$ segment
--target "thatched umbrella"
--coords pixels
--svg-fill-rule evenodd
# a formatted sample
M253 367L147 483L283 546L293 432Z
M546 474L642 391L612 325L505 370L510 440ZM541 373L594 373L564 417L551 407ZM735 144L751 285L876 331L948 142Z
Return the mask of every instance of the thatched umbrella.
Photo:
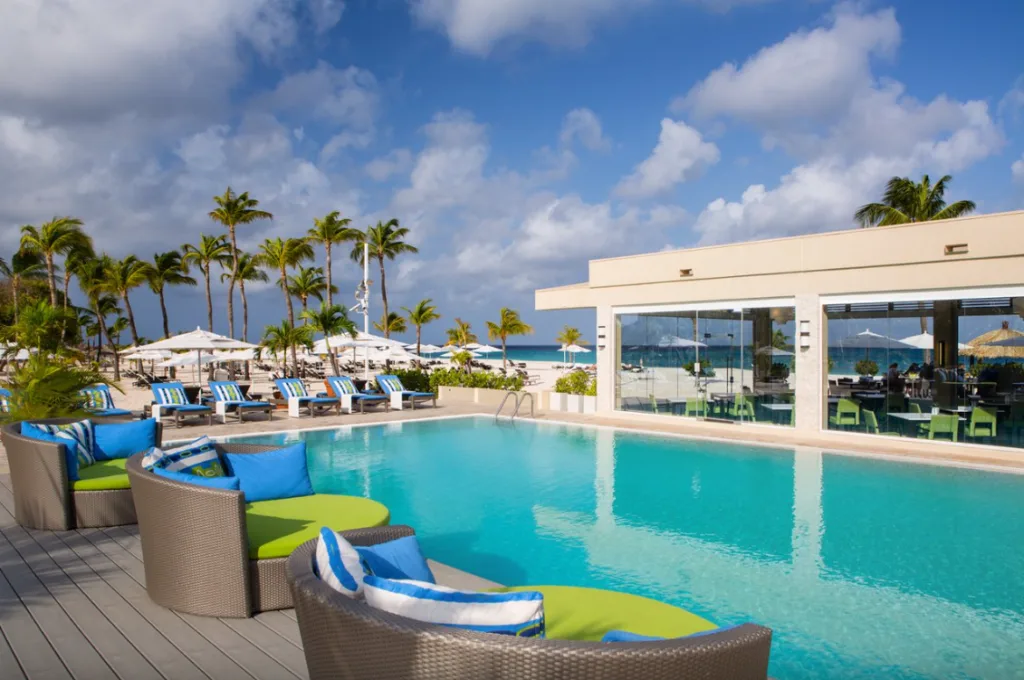
M967 348L959 349L959 354L981 358L1024 358L1024 346L1003 346L995 345L991 343L1024 337L1024 333L1010 329L1008 321L1003 321L1001 328L983 334L969 341Z

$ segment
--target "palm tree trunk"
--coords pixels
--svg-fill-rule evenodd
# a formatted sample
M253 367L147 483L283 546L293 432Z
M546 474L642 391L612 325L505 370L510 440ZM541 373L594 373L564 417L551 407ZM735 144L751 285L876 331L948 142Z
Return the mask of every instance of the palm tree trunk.
M238 270L238 253L236 239L235 229L234 225L228 225L230 237L232 256L232 274L230 278L229 283L227 302L227 312L228 318L229 336L235 338L234 328L233 301L234 288Z
M417 355L420 355L421 351L421 334L422 326L419 324L417 324L417 332L416 336L417 340Z
M162 285L158 291L159 301L162 315L164 338L170 338L169 327L169 322L168 315L165 303L164 288Z
M325 346L329 357L335 377L340 375L339 365L338 367L337 359L332 350L329 343L329 337L325 332Z
M14 277L12 280L12 290L14 310L14 323L17 324L19 312L19 299L20 277Z
M47 253L45 257L48 273L48 280L51 306L55 308L56 306L56 284L54 259L52 253Z
M332 291L333 286L332 273L332 260L331 243L329 240L325 242L325 248L326 252L325 261L328 287L327 288L327 303L329 307L333 304Z
M124 291L123 298L128 318L130 331L132 336L133 344L137 346L139 344L139 340L136 328L133 311L130 302L129 296L127 291Z
M243 321L242 332L243 336L242 340L247 342L248 320L248 313L247 300L244 283L244 280L239 280L239 288L243 311ZM250 361L244 361L243 376L246 381L250 379Z
M64 293L62 304L64 314L64 318L61 323L62 330L61 331L61 337L63 341L66 332L67 318L67 312L69 300L69 287L71 275L67 270L67 264L65 261L65 268L63 294Z
M286 306L289 322L294 328L294 314L291 296L288 290L286 269L283 265L280 269L281 271L281 287L286 300Z
M503 370L507 370L507 357L506 342L506 338L502 336L502 348L503 366Z
M379 256L378 258L381 276L381 289L385 324L385 337L390 339L390 329L385 321L388 319L388 305L386 289L385 269L383 256Z
M208 331L212 333L213 331L213 317L212 300L210 284L210 265L208 264L204 270L206 296L208 311Z

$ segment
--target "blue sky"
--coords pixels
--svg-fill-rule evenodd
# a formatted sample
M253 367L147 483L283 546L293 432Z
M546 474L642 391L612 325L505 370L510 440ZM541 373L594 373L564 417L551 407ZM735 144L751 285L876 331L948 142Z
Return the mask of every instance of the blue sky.
M437 340L455 315L469 320L478 331L504 305L515 307L538 329L534 342L548 342L565 322L593 336L593 314L533 312L533 289L585 280L587 259L850 227L853 209L876 197L890 175L954 174L950 199L972 198L983 213L1024 208L1024 48L1019 38L1024 6L1016 2L872 2L832 4L807 0L217 0L199 2L98 0L82 5L45 0L0 6L0 254L13 250L18 226L66 213L83 218L101 250L148 255L218 230L205 216L224 186L250 191L277 218L240 235L250 250L265 237L303 234L313 218L338 209L360 226L397 216L422 252L388 266L392 308L432 296L444 317L425 332ZM198 289L172 294L172 327L185 330L203 322L206 306ZM253 291L251 329L281 320L285 309L278 289ZM132 299L144 335L158 336L158 313L150 293L140 290ZM343 261L334 274L343 301L350 299L359 271ZM227 330L219 292L217 330Z

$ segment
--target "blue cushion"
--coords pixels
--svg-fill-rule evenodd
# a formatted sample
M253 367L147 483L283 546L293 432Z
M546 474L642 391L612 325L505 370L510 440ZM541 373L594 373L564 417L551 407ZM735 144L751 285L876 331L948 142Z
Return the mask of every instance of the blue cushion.
M391 579L410 579L435 584L436 581L421 551L419 543L415 536L409 536L371 546L362 546L355 548L362 560L363 567L368 574Z
M58 439L62 440L67 451L77 457L77 464L74 478L69 477L75 482L78 478L78 471L96 462L93 456L94 429L91 421L83 420L66 424L37 424L33 426L42 431L53 435ZM69 465L69 476L71 467Z
M126 458L136 453L148 450L158 445L156 438L156 422L153 418L126 423L94 424L94 456L97 461Z
M354 599L359 597L363 590L363 570L358 552L344 537L328 528L324 527L320 530L314 561L314 571L321 580L332 589Z
M147 469L163 468L173 471L182 472L209 477L218 477L225 476L225 471L214 443L208 436L203 436L187 444L163 450L156 448L152 449L142 460L143 467Z
M26 437L37 440L52 443L62 444L65 457L67 470L69 481L79 481L79 476L78 472L79 468L77 453L75 447L69 446L66 440L57 438L55 435L43 430L29 422L22 422L21 427L21 434Z
M154 474L179 482L187 483L210 488L226 490L240 490L240 482L237 477L227 476L210 477L184 472L178 472L158 467L153 469Z
M519 591L500 593L462 591L413 580L395 580L367 574L364 578L364 595L368 604L378 609L423 622L476 631L524 637L544 637L544 611L542 593L534 591Z
M315 494L308 473L305 442L301 442L288 447L267 452L244 454L225 454L229 473L239 478L247 502L282 499Z

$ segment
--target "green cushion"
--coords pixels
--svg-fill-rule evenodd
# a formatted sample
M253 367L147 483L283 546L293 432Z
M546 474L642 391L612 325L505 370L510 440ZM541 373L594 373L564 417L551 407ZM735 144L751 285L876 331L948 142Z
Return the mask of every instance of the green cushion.
M247 532L249 543L249 555L251 559L266 559L287 557L300 545L318 536L320 528L326 526L339 532L351 529L384 526L390 522L389 510L383 504L361 497L324 494L254 502L246 505Z
M683 609L644 597L618 592L588 588L561 586L527 586L499 589L503 591L540 591L544 598L546 637L550 639L585 641L599 641L609 630L624 630L640 635L673 638L716 629L717 625Z
M89 491L130 489L129 478L125 470L126 458L98 461L93 464L79 469L79 480L71 482L72 491Z

